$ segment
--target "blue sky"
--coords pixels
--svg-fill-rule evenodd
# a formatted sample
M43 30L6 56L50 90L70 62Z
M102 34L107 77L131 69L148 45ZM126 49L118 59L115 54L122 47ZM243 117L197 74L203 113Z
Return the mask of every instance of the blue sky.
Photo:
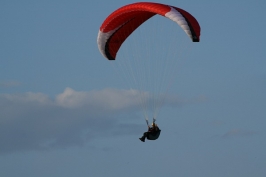
M146 129L145 121L140 113L135 97L117 75L107 60L103 58L98 49L96 41L99 28L104 19L114 10L124 5L135 2L126 0L98 1L49 1L11 1L1 0L0 5L0 110L0 176L21 177L34 177L111 176L136 176L237 177L264 177L266 173L266 133L265 129L266 121L266 71L265 30L266 2L261 0L251 1L244 0L240 2L227 0L221 1L171 0L160 2L185 9L197 18L201 26L201 42L194 47L192 53L184 62L172 89L177 98L175 103L163 107L157 121L162 131L161 137L156 141L141 142L137 140Z

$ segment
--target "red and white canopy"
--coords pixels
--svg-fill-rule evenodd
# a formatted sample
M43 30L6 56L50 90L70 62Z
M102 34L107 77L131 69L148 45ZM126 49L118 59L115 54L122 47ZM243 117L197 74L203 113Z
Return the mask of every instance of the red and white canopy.
M139 3L130 4L122 7L116 10L107 17L101 26L98 35L97 39L98 47L103 56L110 60L115 60L117 52L122 44L132 32L136 29L143 23L156 14L161 15L170 19L178 24L192 40L194 42L200 42L200 28L199 24L195 18L190 14L184 10L173 6L162 4L150 2L137 2Z

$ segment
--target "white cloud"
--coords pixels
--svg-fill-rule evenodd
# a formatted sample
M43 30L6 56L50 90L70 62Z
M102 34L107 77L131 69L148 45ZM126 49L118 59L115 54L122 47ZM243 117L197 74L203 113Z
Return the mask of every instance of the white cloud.
M136 107L138 105L139 93L135 90L122 90L110 89L106 89L99 91L82 92L78 92L70 88L66 88L64 92L56 97L56 103L61 106L63 107L72 108L76 108L86 106L92 106L95 108L100 108L106 110L122 110L124 109Z

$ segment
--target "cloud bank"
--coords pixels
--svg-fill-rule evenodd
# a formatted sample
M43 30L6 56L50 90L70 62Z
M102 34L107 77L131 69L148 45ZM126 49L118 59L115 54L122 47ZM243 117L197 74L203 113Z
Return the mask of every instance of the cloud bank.
M57 148L75 146L80 146L97 137L120 136L126 134L139 134L142 125L121 125L119 117L126 113L128 117L122 116L129 119L131 115L139 110L139 99L140 93L135 90L126 90L108 89L88 91L89 92L76 91L70 88L66 88L63 93L59 94L53 99L42 93L34 93L30 92L21 94L0 94L0 140L1 144L0 149L0 154L22 151L37 150L48 150L53 148ZM187 100L182 100L174 96L165 99L166 105L176 106L189 101ZM191 102L200 101L204 98L191 99Z

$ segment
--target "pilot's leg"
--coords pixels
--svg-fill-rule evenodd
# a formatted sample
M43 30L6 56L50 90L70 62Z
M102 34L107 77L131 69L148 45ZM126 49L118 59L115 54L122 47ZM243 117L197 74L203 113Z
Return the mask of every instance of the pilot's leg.
M145 138L147 138L148 132L145 132L141 138L138 138L143 142L145 142Z

